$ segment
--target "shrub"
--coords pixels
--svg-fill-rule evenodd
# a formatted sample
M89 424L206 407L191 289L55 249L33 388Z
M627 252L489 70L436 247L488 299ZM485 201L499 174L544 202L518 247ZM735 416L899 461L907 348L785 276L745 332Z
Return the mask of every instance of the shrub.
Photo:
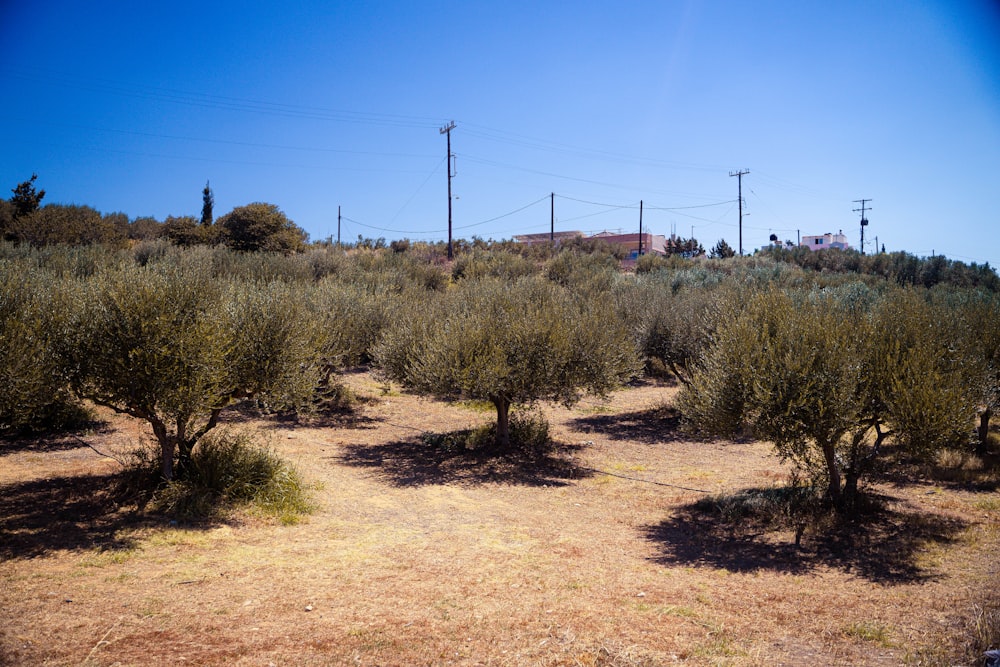
M66 323L66 298L72 291L72 282L61 285L50 275L31 266L29 262L0 260L0 389L0 431L31 431L68 428L80 425L91 418L91 414L73 399L56 348Z
M159 475L159 459L157 453L147 449L138 449L122 477L124 490L148 496L150 508L178 519L187 520L210 518L237 508L247 508L265 515L275 517L286 523L294 522L296 517L312 510L306 489L298 472L270 448L260 443L246 431L220 430L205 436L193 451L189 474L183 479L163 483Z
M219 219L215 226L223 230L221 241L235 250L252 252L259 251L293 252L303 250L307 239L306 233L286 216L278 207L272 204L258 202L236 208Z

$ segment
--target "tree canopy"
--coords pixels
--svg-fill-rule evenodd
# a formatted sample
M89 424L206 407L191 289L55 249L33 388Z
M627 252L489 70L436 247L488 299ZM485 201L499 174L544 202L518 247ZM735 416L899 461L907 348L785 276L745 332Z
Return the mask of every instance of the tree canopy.
M838 291L808 291L788 292L770 287L750 297L744 310L719 325L713 345L678 398L678 406L695 427L705 433L731 435L747 432L773 442L779 454L809 473L816 482L826 484L828 498L840 509L851 510L856 500L859 480L872 473L888 437L912 455L926 456L948 446L963 446L969 440L969 428L976 409L976 397L970 392L958 357L952 352L940 323L940 315L914 293L898 289L882 296L860 285L849 285Z
M418 305L397 330L389 331L376 351L376 359L387 375L418 391L449 398L464 397L491 401L497 410L496 446L501 450L509 448L509 410L512 405L550 399L569 404L578 400L583 389L603 394L636 374L638 356L623 326L616 322L610 310L594 303L580 304L568 290L541 277L528 277L509 282L493 279L467 281L441 298Z
M306 233L296 225L275 205L266 203L254 203L238 207L220 218L217 223L224 231L223 240L227 246L240 251L262 251L291 252L303 250L307 239Z
M173 477L175 454L183 470L197 441L216 425L220 411L236 399L259 396L281 405L299 405L307 402L320 371L321 335L303 300L294 298L283 284L226 283L212 277L206 264L134 266L102 275L88 282L85 301L77 313L75 340L66 348L73 387L78 394L100 404L149 422L159 443L163 477Z
M39 209L41 202L45 195L45 190L36 190L34 184L37 178L37 174L32 174L29 180L22 182L12 189L13 195L10 200L14 207L14 217L20 217L31 213Z

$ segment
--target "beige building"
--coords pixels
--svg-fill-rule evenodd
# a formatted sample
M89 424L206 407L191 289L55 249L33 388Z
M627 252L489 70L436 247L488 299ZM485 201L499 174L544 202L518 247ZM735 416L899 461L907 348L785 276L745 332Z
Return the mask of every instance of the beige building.
M843 250L850 249L850 246L845 235L839 230L837 234L827 233L821 235L803 236L799 245L808 247L813 251L835 248Z

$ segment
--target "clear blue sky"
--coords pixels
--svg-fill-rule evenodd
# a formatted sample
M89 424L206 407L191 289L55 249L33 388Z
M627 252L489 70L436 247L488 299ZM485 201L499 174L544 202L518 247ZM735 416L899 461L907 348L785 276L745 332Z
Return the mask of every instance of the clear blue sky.
M455 120L454 236L493 238L548 231L553 191L557 230L637 230L641 199L645 226L656 233L696 236L708 249L720 238L738 246L737 180L728 173L745 168L743 250L763 246L772 232L783 238L843 230L855 248L860 240L856 199L872 199L866 238L894 250L1000 265L1000 6L990 0L717 2L436 2L11 2L0 0L0 184L4 195L35 171L49 203L77 203L136 216L200 215L202 187L210 180L218 215L255 200L276 204L316 240L337 235L337 206L343 210L342 237L445 239L447 226L445 139L438 129Z

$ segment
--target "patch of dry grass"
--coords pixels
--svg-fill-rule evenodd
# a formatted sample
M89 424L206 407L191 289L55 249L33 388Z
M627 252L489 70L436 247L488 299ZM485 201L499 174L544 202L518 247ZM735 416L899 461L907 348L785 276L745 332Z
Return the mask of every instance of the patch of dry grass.
M808 532L796 550L793 527L757 525L739 529L694 509L700 499L783 483L788 474L765 443L689 442L678 434L667 404L674 388L650 382L574 408L544 406L556 447L539 458L518 461L442 452L422 437L478 427L494 418L487 412L401 394L361 372L346 377L350 391L361 399L355 412L296 424L236 420L273 432L276 450L322 490L313 494L318 508L299 525L284 526L247 517L185 528L154 521L114 505L108 493L117 464L76 443L0 450L0 664L149 665L414 665L586 665L961 664L969 659L972 612L997 585L994 554L1000 541L1000 510L987 493L949 482L928 495L929 486L899 484L880 489L887 510L860 526ZM113 428L87 439L99 447L142 435L131 421L113 421Z

